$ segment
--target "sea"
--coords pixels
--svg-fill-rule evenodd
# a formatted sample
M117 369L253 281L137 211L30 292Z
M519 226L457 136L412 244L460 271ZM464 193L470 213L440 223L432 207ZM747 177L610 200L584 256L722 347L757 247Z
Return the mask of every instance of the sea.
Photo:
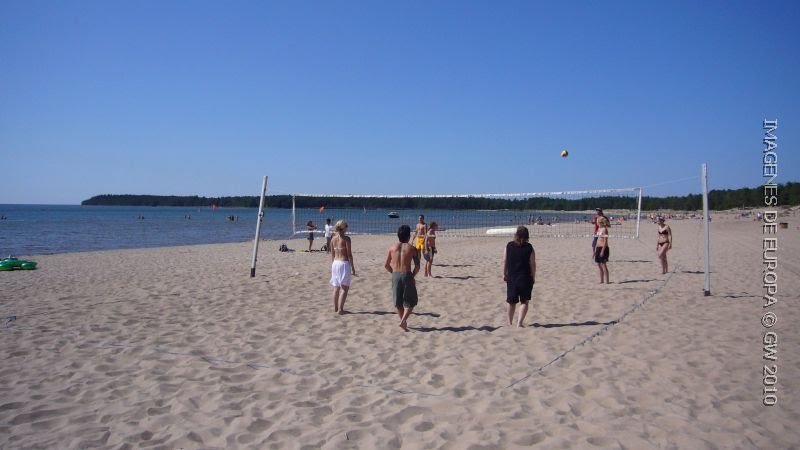
M258 217L258 208L164 207L55 205L0 205L0 257L37 255L106 250L254 241ZM423 214L431 220L440 220L440 225L457 224L461 227L505 226L528 221L537 216L537 212L511 211L401 210L396 211L400 218L389 218L387 210L353 209L295 209L280 209L266 207L259 235L261 239L283 240L306 237L306 224L310 219L322 231L325 218L330 217L335 221L343 217L349 222L349 234L364 234L395 233L399 224L415 225L419 214ZM574 221L578 216L570 213L559 213L557 218L551 210L548 220ZM585 213L579 213L581 220L586 218Z

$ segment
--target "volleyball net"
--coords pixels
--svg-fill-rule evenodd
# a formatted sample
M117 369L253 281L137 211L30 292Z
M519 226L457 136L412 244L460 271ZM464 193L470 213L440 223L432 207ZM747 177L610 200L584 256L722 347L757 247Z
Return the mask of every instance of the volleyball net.
M597 208L601 208L610 221L609 234L616 238L638 238L641 213L642 188L623 188L554 192L490 194L456 195L363 195L295 194L291 196L291 218L293 234L309 233L308 222L317 227L316 233L321 233L327 218L333 224L342 219L347 221L349 234L395 234L400 225L407 224L413 229L422 214L427 224L438 223L438 236L510 236L520 224L527 226L532 237L591 237L595 231L591 221Z

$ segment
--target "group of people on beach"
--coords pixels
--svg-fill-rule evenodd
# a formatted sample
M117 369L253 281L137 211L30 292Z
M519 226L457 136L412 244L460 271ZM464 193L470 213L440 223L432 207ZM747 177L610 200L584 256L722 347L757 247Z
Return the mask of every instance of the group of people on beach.
M437 222L432 222L429 227L425 222L424 216L420 214L418 223L415 229L414 245L410 244L411 238L411 228L407 225L400 226L397 233L399 242L389 248L384 266L388 272L392 273L392 287L393 299L400 321L399 325L404 331L408 331L407 320L418 302L415 278L420 269L420 254L426 259L424 272L426 276L432 276L431 271L436 248L436 238ZM330 228L331 234L329 238L328 233L331 220L326 219L326 245L331 258L331 278L330 283L334 289L333 295L334 313L344 314L344 307L351 282L356 273L353 258L351 239L346 234L348 227L346 220L339 220L334 227Z
M430 276L436 249L437 222L426 225L424 215L420 215L414 231L413 242L409 225L401 225L397 232L398 242L389 247L383 267L392 275L392 298L400 321L398 326L408 332L408 318L419 302L415 279L420 269L420 255L425 259L424 276ZM532 297L536 274L536 253L530 242L529 229L525 226L518 226L514 235L514 240L506 244L503 257L503 279L506 284L506 310L509 325L513 325L519 303L516 327L522 327ZM356 273L353 258L351 238L346 235L348 225L345 220L339 220L333 227L330 219L326 219L325 232L327 250L331 258L331 284L334 288L333 295L334 313L344 314L344 307L352 280ZM592 243L592 257L599 267L601 285L609 283L608 259L610 254L609 243L609 221L600 208L596 208L593 220L594 228ZM658 217L657 254L664 274L668 271L667 253L672 247L672 232L663 217ZM313 223L309 221L309 251L313 240Z
M592 242L592 258L598 265L600 276L600 284L609 284L609 273L607 265L610 253L609 246L609 231L610 221L604 214L601 208L596 208L594 216L591 221L594 226L594 232ZM657 224L657 230L658 234L657 241L656 252L660 262L662 270L662 274L666 274L668 270L667 252L672 248L672 235L671 228L665 224L665 218L659 215L655 220Z

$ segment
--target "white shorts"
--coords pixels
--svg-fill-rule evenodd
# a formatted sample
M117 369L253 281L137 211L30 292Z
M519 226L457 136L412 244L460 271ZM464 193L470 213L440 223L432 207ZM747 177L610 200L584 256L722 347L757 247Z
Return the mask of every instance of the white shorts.
M350 262L341 260L334 260L331 267L331 277L330 284L335 287L346 286L350 286L352 278L352 272Z

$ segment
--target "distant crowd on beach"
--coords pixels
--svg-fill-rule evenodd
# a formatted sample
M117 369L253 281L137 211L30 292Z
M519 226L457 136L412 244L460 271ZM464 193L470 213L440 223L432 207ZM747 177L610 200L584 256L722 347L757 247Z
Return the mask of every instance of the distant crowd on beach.
M425 277L431 277L435 256L438 252L436 243L438 226L436 222L426 223L424 215L420 215L413 231L409 225L401 225L397 231L397 242L392 244L387 250L384 267L391 275L391 289L393 301L399 320L398 326L404 331L409 331L408 319L419 301L415 278L422 268ZM524 322L533 293L537 268L535 251L530 241L528 226L521 225L516 228L514 239L505 245L502 262L502 277L506 285L506 309L509 326L524 327ZM351 238L347 235L348 223L344 220L338 220L333 226L331 218L326 218L324 228L325 243L320 250L329 253L331 264L331 274L330 283L333 288L333 313L340 315L345 314L345 305L352 281L356 274ZM594 228L591 245L592 251L592 260L598 267L601 284L610 284L608 264L610 253L610 233L611 219L605 215L601 208L596 208L595 213L588 221ZM658 215L651 218L657 225L656 251L661 267L661 273L665 275L668 271L667 255L673 244L671 228L666 223L668 216ZM312 251L317 226L310 220L306 223L308 246L308 252ZM544 223L544 219L538 216L533 224ZM626 220L621 215L617 220Z

